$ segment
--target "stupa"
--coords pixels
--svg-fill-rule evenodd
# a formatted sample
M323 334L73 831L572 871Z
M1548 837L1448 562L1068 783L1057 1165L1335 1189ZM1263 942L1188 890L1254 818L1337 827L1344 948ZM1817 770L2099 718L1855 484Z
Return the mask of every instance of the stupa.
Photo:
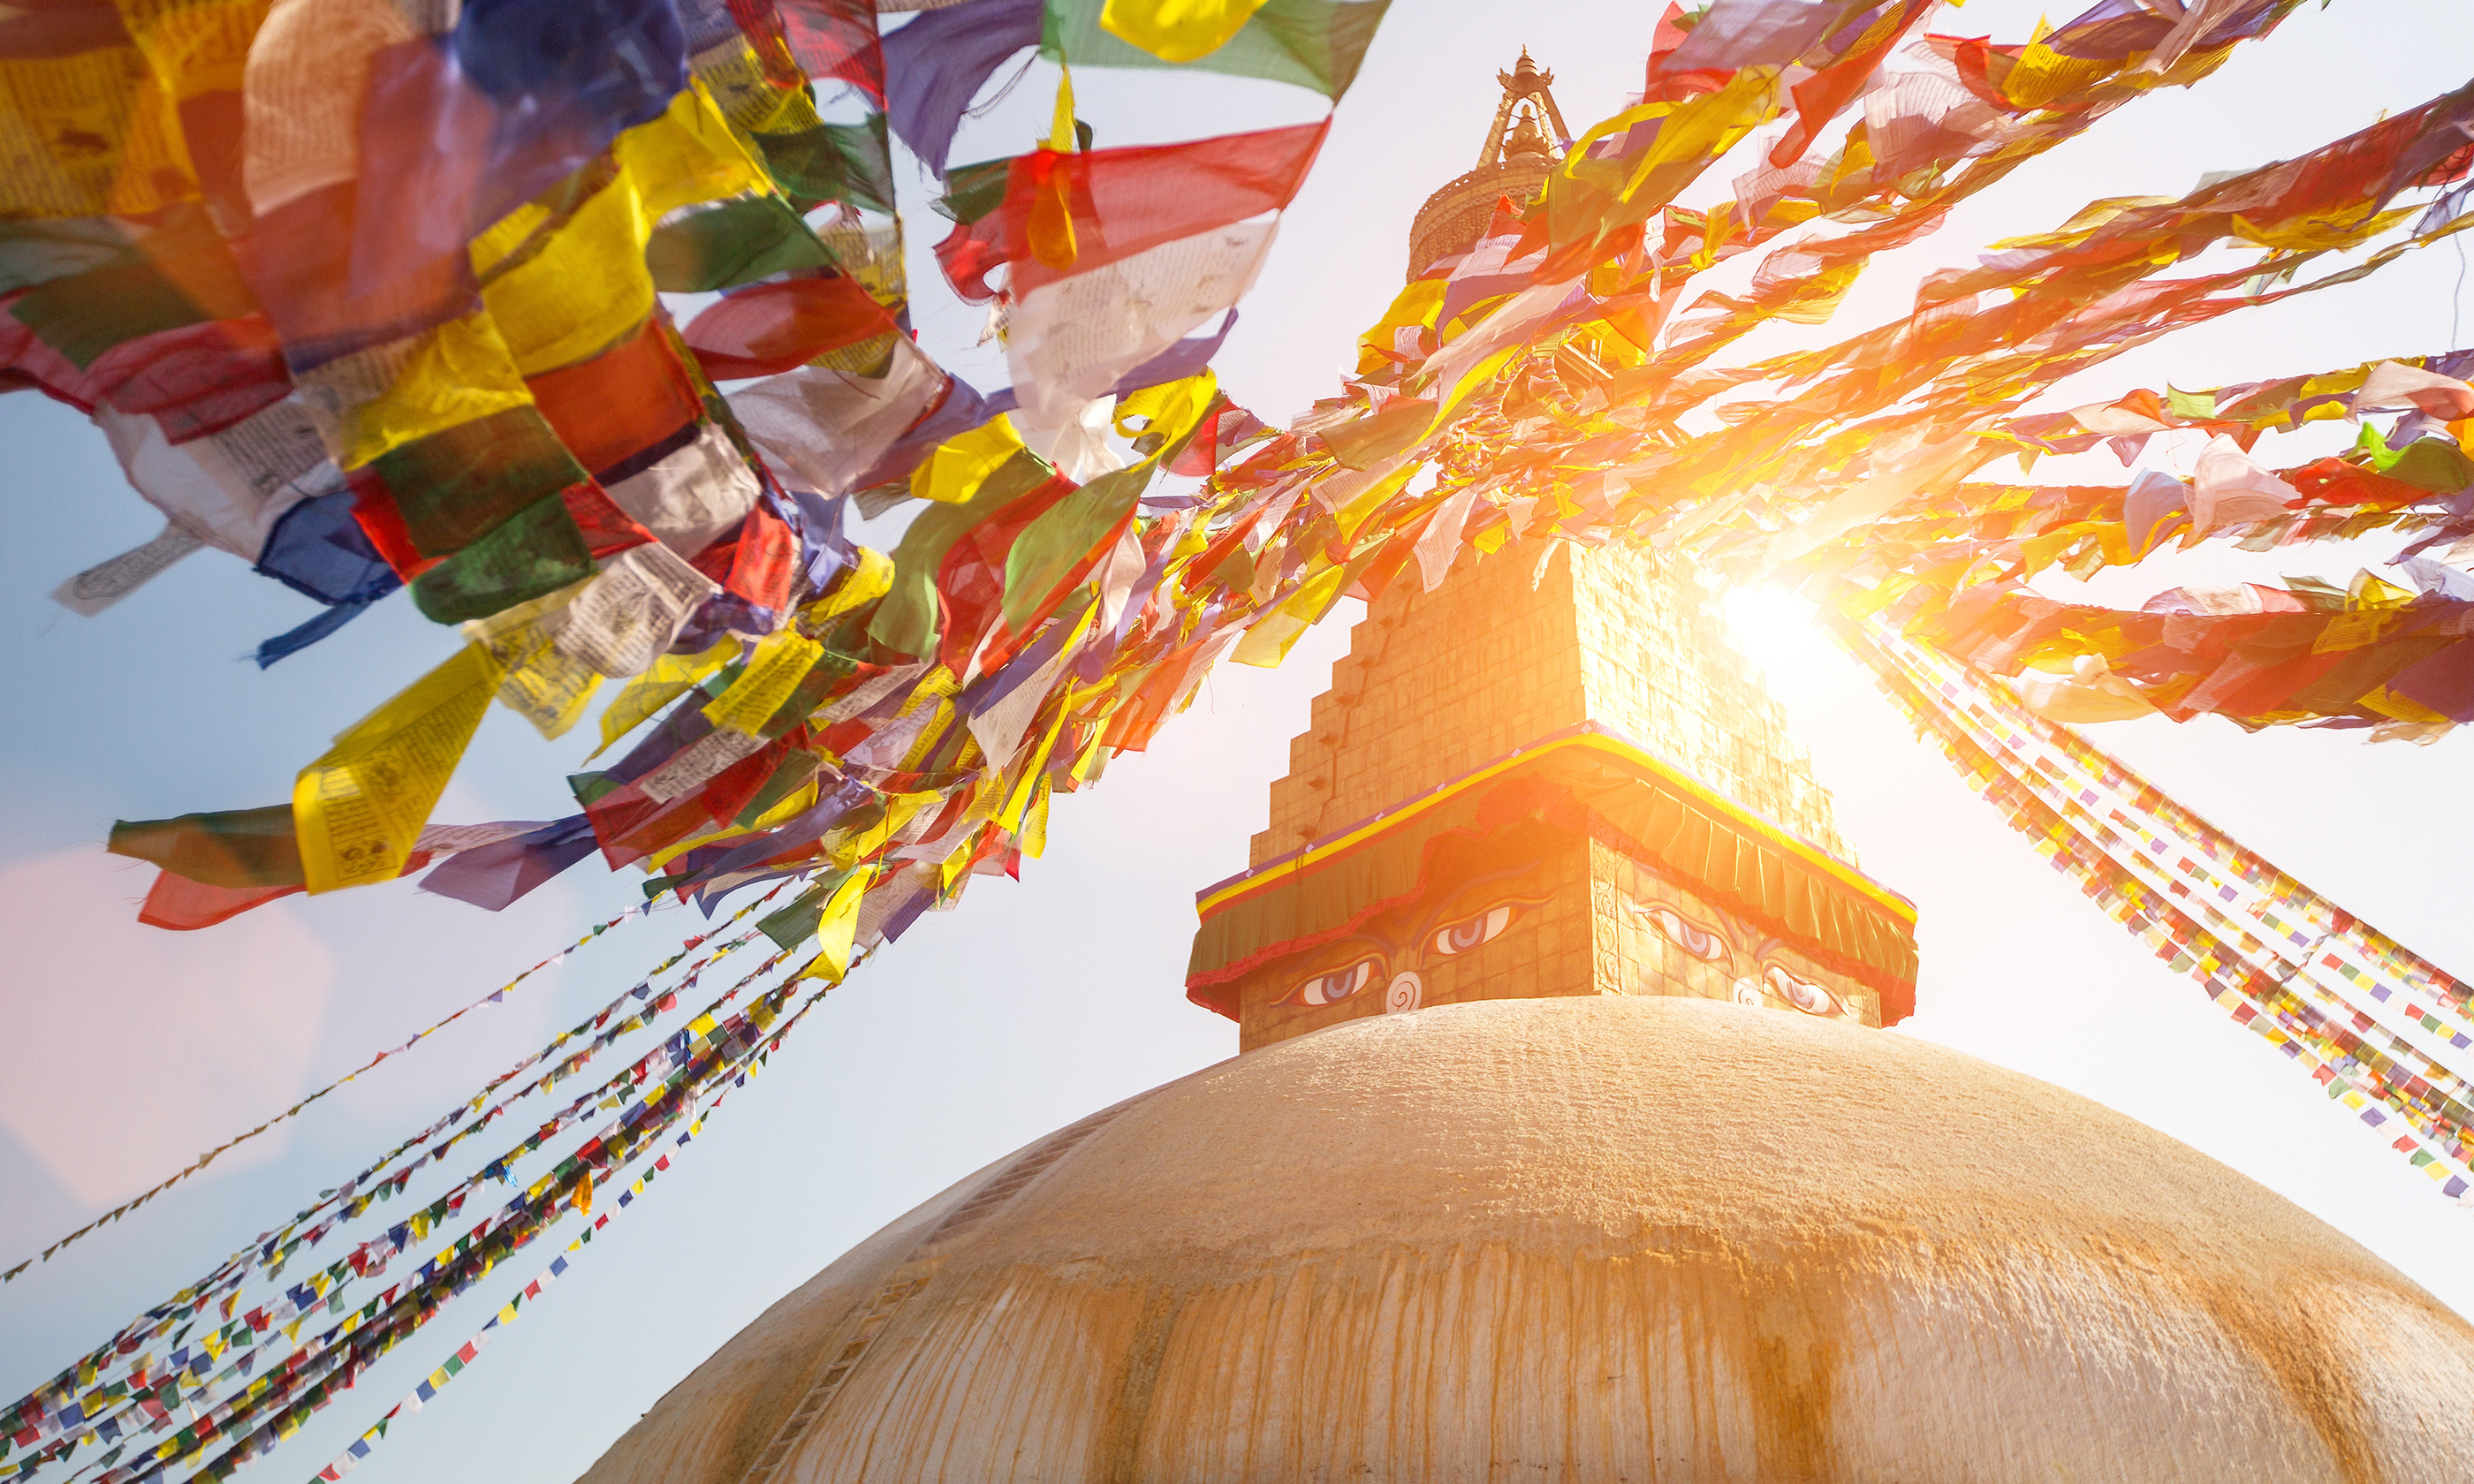
M1913 910L1856 868L1801 753L1691 577L1635 551L1509 544L1425 590L1399 582L1371 602L1293 755L1243 875L1203 890L1187 995L1238 1022L1240 1055L1080 1120L969 1176L828 1265L695 1369L594 1466L591 1484L823 1484L827 1481L1649 1481L1742 1484L2400 1484L2474 1479L2474 1327L2332 1228L2198 1153L2083 1098L1886 1028L1913 1004ZM1472 246L1488 218L1439 227L1451 186L1419 218L1413 274ZM1523 55L1494 132L1545 84Z

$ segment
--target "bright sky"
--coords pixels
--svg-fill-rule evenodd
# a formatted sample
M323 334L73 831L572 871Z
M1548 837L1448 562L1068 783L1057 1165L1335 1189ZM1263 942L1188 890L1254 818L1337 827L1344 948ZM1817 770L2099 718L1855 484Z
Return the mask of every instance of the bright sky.
M151 871L100 853L109 821L279 802L301 762L449 649L400 598L263 675L238 657L308 615L304 600L204 552L98 619L70 616L42 596L65 575L148 539L160 524L124 485L100 435L66 410L27 395L0 398L0 473L19 533L0 555L0 624L15 723L0 740L0 934L10 945L0 1111L1 1268L567 943L637 895L591 862L500 916L398 888L276 904L214 931L176 937L133 922ZM400 1423L361 1478L490 1481L570 1477L716 1345L858 1239L968 1172L1080 1114L1233 1053L1234 1027L1181 998L1194 889L1232 873L1346 634L1338 622L1304 640L1281 671L1225 670L1152 750L1055 808L1049 853L1017 884L987 880L852 978L578 1266L423 1415ZM2473 1218L2098 914L1961 786L1783 596L1747 593L1729 607L1836 798L1864 867L1922 907L1921 1011L1903 1028L2099 1099L2220 1159L2341 1228L2463 1312L2474 1313ZM1528 44L1577 129L1637 91L1652 5L1398 0L1220 366L1232 395L1279 422L1332 388L1354 337L1398 287L1409 218L1427 192L1472 164L1496 97L1492 76ZM16 1393L442 1111L572 1017L633 983L695 923L678 911L627 925L278 1135L0 1292L0 1390ZM2095 196L2184 193L2205 173L2293 155L2456 85L2474 48L2474 9L2446 0L2309 8L2198 89L2140 103L1964 208L1939 236L1882 262L1830 331L1846 334L1903 305L1917 272L2060 221ZM2444 967L2474 973L2474 933L2450 840L2469 835L2464 739L2369 750L2345 735L2149 721L2094 729L2093 736L2239 838ZM2461 262L2443 248L2376 277L2152 346L2061 390L2060 407L2166 381L2196 388L2448 347ZM1082 109L1104 146L1181 138L1313 117L1320 100L1269 83L1154 75L1078 76ZM494 713L436 817L457 823L568 813L561 778L591 747L585 729L553 745ZM393 1356L260 1472L305 1478L483 1322L486 1304L467 1301ZM992 391L1002 363L975 343L982 312L940 299L926 249L942 227L907 161L918 323L930 347ZM958 160L1015 153L1044 130L1054 74L1044 67L962 136ZM2276 575L2273 558L2156 560L2100 588L2129 603L2186 581ZM2034 7L1977 0L1935 29L2023 38ZM2340 581L2382 547L2287 564Z

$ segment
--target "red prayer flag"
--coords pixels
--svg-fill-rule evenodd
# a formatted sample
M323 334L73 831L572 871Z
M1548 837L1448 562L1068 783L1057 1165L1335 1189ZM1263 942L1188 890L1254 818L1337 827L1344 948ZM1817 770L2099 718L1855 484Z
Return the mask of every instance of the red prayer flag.
M197 881L161 870L140 909L139 922L178 932L210 927L272 900L304 893L305 887L295 885L261 887L224 887ZM431 852L418 850L408 858L400 875L410 875L429 865Z
M306 891L303 886L226 887L194 881L168 871L160 871L141 908L138 921L152 926L180 931L195 930L214 925L263 903Z
M703 413L696 388L674 350L665 324L653 316L630 339L589 360L526 379L540 413L582 466L597 476L667 442L699 420Z
M707 375L714 380L757 378L789 371L832 350L856 344L895 327L892 319L855 279L837 276L762 283L733 294L702 312L687 327L684 338Z
M1328 120L1316 124L1209 138L1181 144L1113 149L1068 155L1041 149L1013 160L1002 207L1006 257L1012 263L1010 291L1017 299L1033 288L1113 263L1141 251L1287 206L1305 178L1328 129Z

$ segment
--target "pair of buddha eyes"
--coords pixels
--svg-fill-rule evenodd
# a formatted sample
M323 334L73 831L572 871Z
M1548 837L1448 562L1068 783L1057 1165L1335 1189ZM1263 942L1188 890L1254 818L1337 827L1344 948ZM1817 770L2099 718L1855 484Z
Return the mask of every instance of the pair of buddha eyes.
M1726 938L1716 930L1699 924L1669 906L1654 903L1634 908L1661 936L1694 957L1715 965L1725 965L1731 952ZM1843 1001L1829 989L1796 975L1774 963L1765 969L1759 985L1741 980L1741 991L1751 991L1750 1000L1758 1003L1759 988L1765 985L1769 992L1802 1013L1817 1016L1837 1016L1845 1013Z
M1512 922L1520 903L1504 902L1431 931L1419 945L1421 951L1446 957L1467 953L1501 935ZM1370 954L1346 967L1311 978L1297 986L1282 1002L1304 1006L1322 1006L1335 1003L1363 992L1379 978L1387 961L1384 954Z

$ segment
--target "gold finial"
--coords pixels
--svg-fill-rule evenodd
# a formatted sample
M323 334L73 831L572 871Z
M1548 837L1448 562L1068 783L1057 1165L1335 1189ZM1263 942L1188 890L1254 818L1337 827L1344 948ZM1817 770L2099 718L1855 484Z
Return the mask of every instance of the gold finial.
M1558 143L1568 149L1570 137L1551 91L1553 72L1539 68L1524 45L1513 70L1496 74L1504 94L1478 161L1478 168L1487 169L1519 155L1553 159Z

